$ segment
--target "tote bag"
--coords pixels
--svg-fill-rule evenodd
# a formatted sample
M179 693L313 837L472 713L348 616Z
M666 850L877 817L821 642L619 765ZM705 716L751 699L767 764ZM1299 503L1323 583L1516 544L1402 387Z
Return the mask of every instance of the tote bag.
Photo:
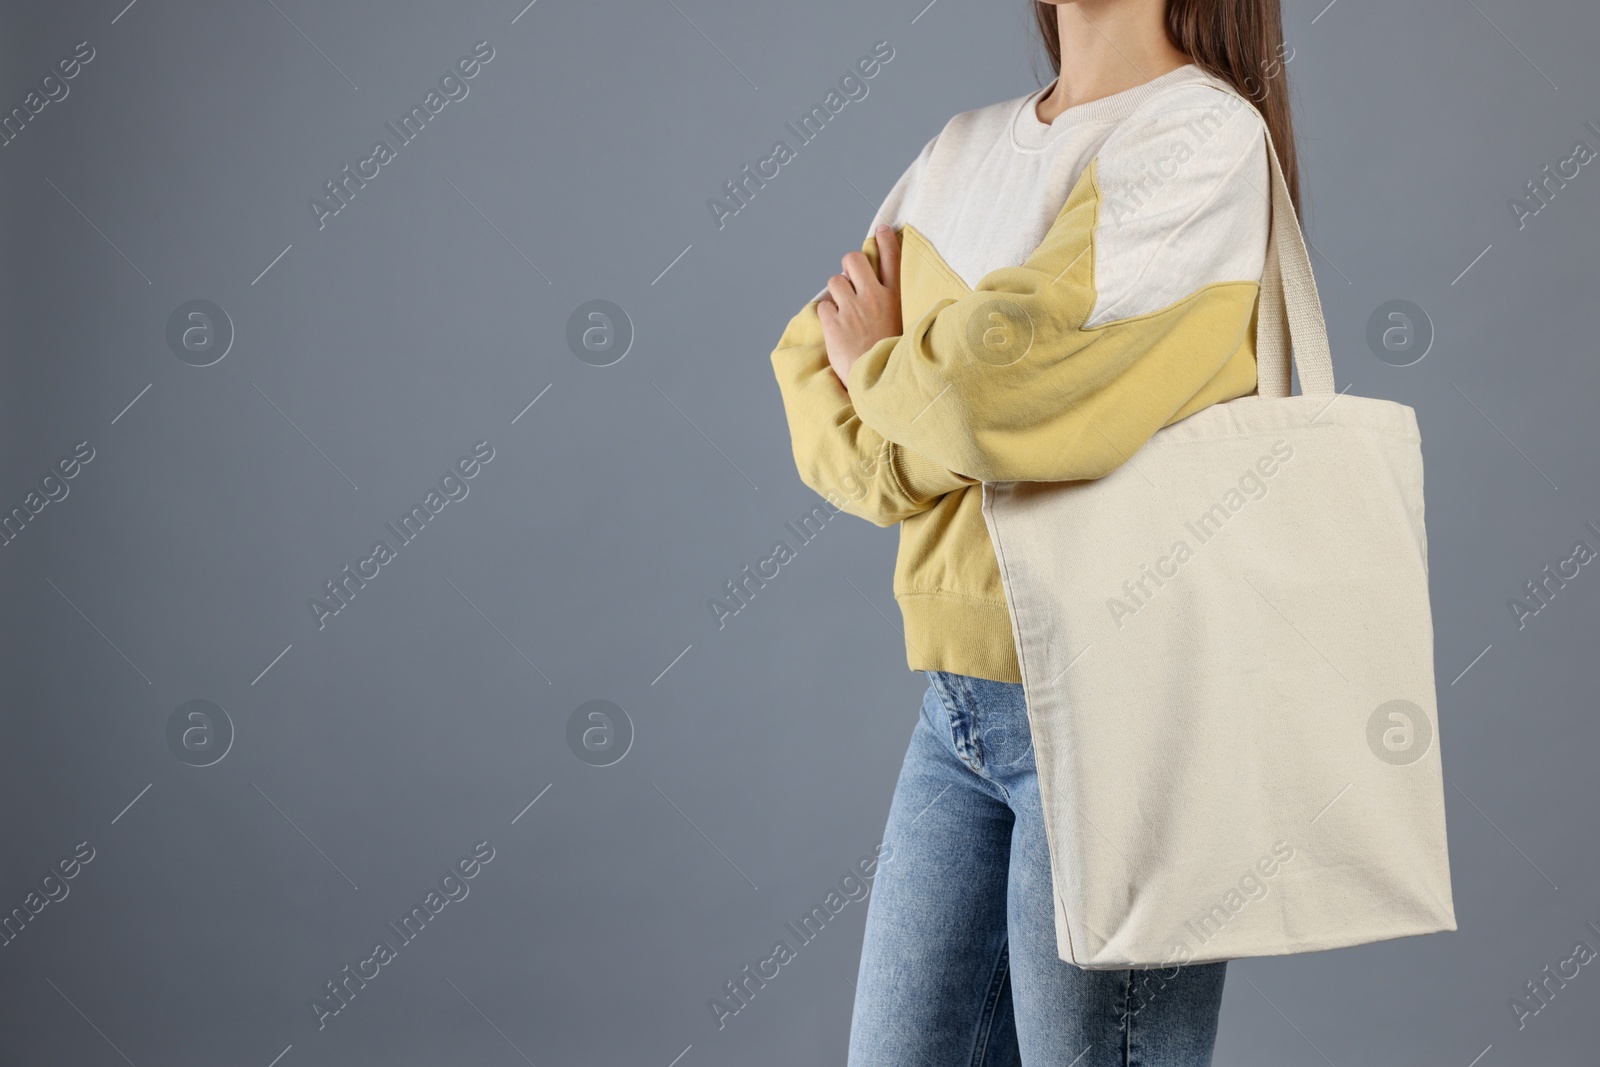
M1269 133L1272 223L1257 315L1258 393L1209 407L1160 431L1110 475L1086 482L985 484L982 507L1002 573L1023 678L1052 867L1058 956L1085 969L1144 968L1321 950L1455 928L1448 864L1429 599L1420 439L1413 410L1396 402L1335 393L1326 329L1303 239ZM1290 396L1290 341L1302 393Z

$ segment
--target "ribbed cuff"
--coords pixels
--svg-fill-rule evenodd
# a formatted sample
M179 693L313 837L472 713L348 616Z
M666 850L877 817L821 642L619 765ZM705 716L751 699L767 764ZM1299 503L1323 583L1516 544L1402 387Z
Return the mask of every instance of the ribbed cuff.
M929 500L969 485L976 484L976 480L948 471L941 465L907 448L897 446L893 451L893 472L901 487L913 501Z

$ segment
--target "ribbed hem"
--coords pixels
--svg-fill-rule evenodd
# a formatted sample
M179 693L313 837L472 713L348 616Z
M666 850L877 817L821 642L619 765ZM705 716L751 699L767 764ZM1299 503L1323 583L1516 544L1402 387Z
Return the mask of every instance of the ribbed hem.
M908 667L914 671L937 670L1004 682L1021 683L1022 679L1016 656L1011 622L1006 605L952 595L931 594L896 594L905 627Z

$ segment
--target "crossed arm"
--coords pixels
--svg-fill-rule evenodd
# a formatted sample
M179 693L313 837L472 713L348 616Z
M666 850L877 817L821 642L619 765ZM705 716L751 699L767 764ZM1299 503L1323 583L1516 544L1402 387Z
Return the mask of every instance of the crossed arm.
M890 230L887 238L868 238L861 251L848 254L841 263L845 272L830 279L827 296L810 302L790 320L772 356L790 428L795 460L802 480L836 507L881 526L889 526L932 507L944 494L975 484L976 479L957 474L910 449L889 440L861 420L842 381L853 362L875 342L897 335L899 326L898 242ZM893 266L883 275L871 258L893 256ZM879 257L879 248L894 250Z
M913 322L901 322L899 240L883 228L842 261L842 271L789 325L774 357L803 480L839 506L885 526L933 506L939 496L981 481L1068 481L1103 477L1128 460L1157 430L1216 402L1247 394L1256 387L1251 345L1263 249L1240 235L1259 233L1267 211L1258 188L1267 163L1258 116L1231 124L1184 164L1181 175L1134 209L1103 196L1097 181L1101 162L1119 189L1154 147L1181 133L1190 111L1173 111L1141 127L1090 163L1039 245L1021 264L992 270L970 292L936 301Z

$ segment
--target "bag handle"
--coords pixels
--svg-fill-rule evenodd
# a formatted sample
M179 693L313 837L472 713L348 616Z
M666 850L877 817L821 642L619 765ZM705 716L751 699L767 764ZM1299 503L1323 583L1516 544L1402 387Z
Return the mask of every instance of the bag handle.
M1271 225L1260 294L1256 342L1259 396L1276 399L1291 395L1290 356L1300 377L1301 395L1331 395L1336 392L1326 328L1305 242L1270 133L1263 122L1271 175Z

